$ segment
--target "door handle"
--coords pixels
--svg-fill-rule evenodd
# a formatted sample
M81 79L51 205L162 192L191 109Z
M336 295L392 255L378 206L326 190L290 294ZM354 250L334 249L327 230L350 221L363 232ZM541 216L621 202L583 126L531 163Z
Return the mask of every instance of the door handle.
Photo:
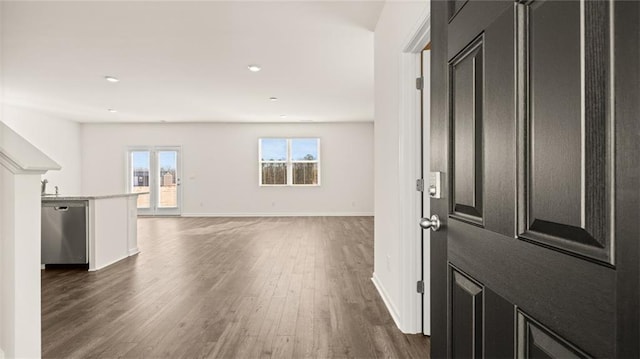
M62 212L65 212L69 210L69 207L67 206L56 206L55 205L54 210Z
M441 223L438 215L433 214L430 218L422 218L419 223L420 226L424 229L430 229L435 232L439 230L441 226Z

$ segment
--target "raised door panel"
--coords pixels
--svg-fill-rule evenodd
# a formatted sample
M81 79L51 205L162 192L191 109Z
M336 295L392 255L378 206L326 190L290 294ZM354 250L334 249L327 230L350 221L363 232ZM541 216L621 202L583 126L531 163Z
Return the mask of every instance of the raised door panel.
M532 319L521 311L518 311L517 316L518 329L517 346L517 358L520 359L538 358L543 359L569 359L590 358L587 354L541 324Z
M451 159L451 177L452 201L451 205L453 217L462 220L482 225L483 198L482 131L484 74L483 57L483 37L480 36L450 62L450 107L451 139L450 143Z
M611 152L613 142L610 92L609 3L604 1L547 1L533 1L519 9L522 43L521 76L527 83L523 100L526 105L522 118L522 156L520 160L524 170L519 187L522 196L519 229L520 238L564 252L613 265L611 221L613 208L611 203L613 166Z
M469 42L458 49L448 51L456 54L449 62L450 175L449 182L451 190L450 217L511 237L515 237L516 185L516 102L515 91L516 87L515 54L514 7L497 6L492 2L479 4L471 1L461 12L462 16L472 9L481 17L484 10L488 9L500 11L500 15L487 23L486 27L477 33L466 31L458 38L470 38Z
M451 266L450 276L451 275L450 303L451 317L451 354L452 358L481 358L483 350L483 290L482 286L457 270Z

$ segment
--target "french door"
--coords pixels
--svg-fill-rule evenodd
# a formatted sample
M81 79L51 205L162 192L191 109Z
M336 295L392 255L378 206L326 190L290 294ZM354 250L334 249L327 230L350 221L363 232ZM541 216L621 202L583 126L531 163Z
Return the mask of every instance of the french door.
M473 1L432 1L431 171L442 174L442 195L431 197L430 214L440 217L423 223L431 232L432 358L640 358L639 250L640 224L640 119L640 1L589 0Z
M127 184L129 192L144 193L138 196L138 214L143 215L180 215L182 206L181 167L181 147L136 147L128 150L128 180Z

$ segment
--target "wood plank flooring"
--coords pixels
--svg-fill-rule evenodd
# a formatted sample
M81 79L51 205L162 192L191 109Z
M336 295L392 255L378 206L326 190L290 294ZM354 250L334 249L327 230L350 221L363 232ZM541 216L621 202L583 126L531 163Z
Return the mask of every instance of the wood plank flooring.
M373 271L373 219L369 217L287 217L283 218L145 218L138 221L140 254L97 272L63 269L45 270L42 275L43 357L50 358L384 358L429 358L429 339L421 335L404 335L397 329L370 279Z

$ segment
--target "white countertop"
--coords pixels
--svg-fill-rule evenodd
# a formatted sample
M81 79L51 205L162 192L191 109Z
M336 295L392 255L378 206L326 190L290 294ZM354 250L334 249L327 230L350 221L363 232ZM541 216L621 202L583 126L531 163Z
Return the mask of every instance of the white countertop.
M135 196L143 194L147 194L150 192L141 192L139 193L123 193L115 194L93 195L62 195L48 194L41 197L42 201L76 201L102 199L116 198L123 197L128 197Z

